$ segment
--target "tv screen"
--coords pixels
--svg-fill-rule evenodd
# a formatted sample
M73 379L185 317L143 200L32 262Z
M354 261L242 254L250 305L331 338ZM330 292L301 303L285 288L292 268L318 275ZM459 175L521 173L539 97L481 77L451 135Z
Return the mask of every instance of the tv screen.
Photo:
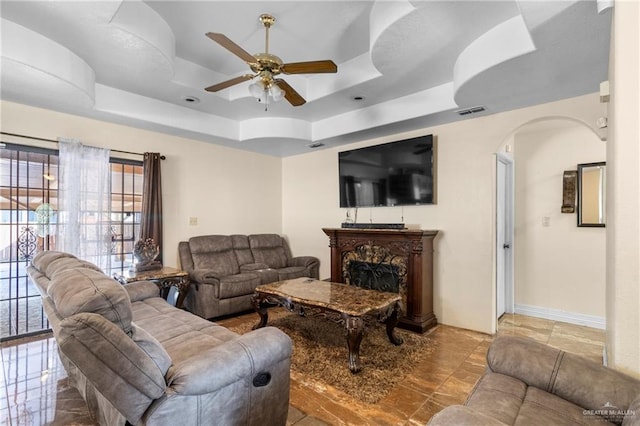
M354 207L393 206L435 204L435 151L433 135L427 135L338 153L339 155L340 207L350 208Z

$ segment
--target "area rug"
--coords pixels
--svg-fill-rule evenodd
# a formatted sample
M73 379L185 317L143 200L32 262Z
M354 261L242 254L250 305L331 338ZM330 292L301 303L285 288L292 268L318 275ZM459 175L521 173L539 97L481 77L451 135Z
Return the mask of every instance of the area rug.
M404 343L398 347L389 342L384 325L373 322L367 325L360 349L360 359L362 371L353 375L348 368L348 352L344 326L323 317L306 318L281 310L270 310L268 325L276 327L286 333L293 341L292 369L314 380L337 388L357 400L370 404L374 404L387 395L395 384L399 382L415 367L415 363L435 349L435 343L428 337L396 328L396 334L404 339ZM256 322L247 322L237 326L228 328L242 335L250 330Z

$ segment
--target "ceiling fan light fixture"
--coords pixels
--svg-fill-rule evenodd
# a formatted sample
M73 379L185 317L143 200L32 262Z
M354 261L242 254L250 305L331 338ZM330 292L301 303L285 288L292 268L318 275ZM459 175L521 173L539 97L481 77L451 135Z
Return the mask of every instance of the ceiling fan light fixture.
M263 78L249 85L249 93L260 103L267 104L280 101L285 97L285 92L271 79Z
M216 92L257 77L257 81L249 87L249 93L261 103L277 102L284 98L293 106L300 106L306 103L305 99L290 86L285 80L273 77L283 74L337 73L337 65L331 60L326 60L285 63L277 56L269 53L269 30L275 21L274 16L267 14L263 14L258 18L265 28L265 51L254 55L250 54L223 34L210 32L205 35L236 56L246 62L249 67L254 74L247 74L204 88L208 92Z
M269 90L270 94L274 102L278 102L282 100L284 98L285 92L278 86L274 84L269 88Z
M258 99L262 97L264 94L264 86L262 80L259 80L249 85L249 92L253 97Z

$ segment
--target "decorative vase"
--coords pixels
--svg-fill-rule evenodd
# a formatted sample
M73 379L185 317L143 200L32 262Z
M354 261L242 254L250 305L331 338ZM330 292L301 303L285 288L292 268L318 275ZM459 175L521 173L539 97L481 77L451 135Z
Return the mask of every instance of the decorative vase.
M154 259L159 255L160 249L150 237L146 239L137 241L134 246L133 255L137 261L136 266L136 271L140 272L144 271L160 269L162 268L162 264Z
M154 244L153 246L144 247L137 250L133 253L135 257L139 263L148 263L154 260L158 256L159 252L159 248Z

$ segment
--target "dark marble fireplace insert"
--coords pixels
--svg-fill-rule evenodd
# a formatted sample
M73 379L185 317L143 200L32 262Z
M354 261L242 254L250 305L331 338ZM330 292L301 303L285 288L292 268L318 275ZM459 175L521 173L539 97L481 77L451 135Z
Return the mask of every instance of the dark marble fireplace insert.
M356 260L351 260L348 266L348 276L349 284L362 288L395 293L399 293L399 268L395 265L384 263L375 263Z

